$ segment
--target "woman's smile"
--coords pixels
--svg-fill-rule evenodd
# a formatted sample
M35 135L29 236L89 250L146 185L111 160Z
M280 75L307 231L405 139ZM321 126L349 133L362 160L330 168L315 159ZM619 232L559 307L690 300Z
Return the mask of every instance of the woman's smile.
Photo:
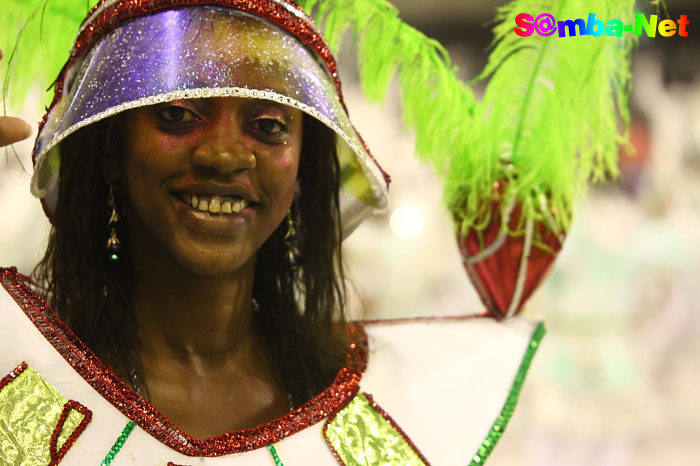
M255 219L255 209L258 204L236 195L225 195L213 194L201 189L198 194L190 194L177 191L173 193L175 210L181 221L194 230L198 230L204 233L209 232L219 234L234 233L239 229L250 224Z
M179 264L198 273L214 273L234 270L255 256L256 252L282 222L290 208L295 192L302 137L302 113L296 109L264 100L231 97L177 101L133 111L129 118L125 179L130 243L136 252L157 251L164 258L174 257Z

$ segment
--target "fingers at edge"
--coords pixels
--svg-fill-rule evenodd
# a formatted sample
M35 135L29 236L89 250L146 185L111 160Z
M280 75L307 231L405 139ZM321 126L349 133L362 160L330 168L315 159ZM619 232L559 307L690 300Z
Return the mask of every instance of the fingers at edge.
M5 146L26 139L31 135L32 131L31 127L24 121L18 118L12 117L0 117L0 146Z

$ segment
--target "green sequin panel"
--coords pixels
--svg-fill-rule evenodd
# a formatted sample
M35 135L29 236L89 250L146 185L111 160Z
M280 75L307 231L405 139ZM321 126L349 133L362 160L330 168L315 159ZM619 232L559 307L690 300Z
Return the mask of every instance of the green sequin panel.
M503 433L516 407L521 389L533 358L545 333L545 329L543 324L539 323L532 335L529 345L523 358L510 391L503 408L500 414L492 426L486 438L475 455L472 458L470 466L480 466L484 464L496 445Z
M63 407L68 400L29 366L0 391L0 466L26 466L45 465L50 462L49 444L51 436L62 412ZM69 414L59 435L57 446L59 450L83 419L84 415L74 410Z
M346 407L342 409L328 425L325 431L326 437L340 459L347 465L426 466L420 457L394 427L378 412L374 409L368 399L363 394L358 394Z

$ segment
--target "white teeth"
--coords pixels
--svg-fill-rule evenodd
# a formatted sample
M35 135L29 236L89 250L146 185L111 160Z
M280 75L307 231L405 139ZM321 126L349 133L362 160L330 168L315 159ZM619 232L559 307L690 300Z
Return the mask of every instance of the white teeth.
M219 213L221 209L221 204L219 199L215 197L213 198L212 198L209 204L209 209L208 209L210 213Z
M202 197L192 194L183 194L181 198L186 204L191 205L191 207L200 211L207 212L214 214L237 214L246 208L249 204L247 200L235 197L227 197L223 198L219 196L209 195L199 195Z
M232 210L234 213L238 213L244 209L248 206L248 202L246 200L242 199L233 204L232 206Z
M241 205L241 201L236 201L236 202L232 204L232 212L234 213L238 213L242 210Z

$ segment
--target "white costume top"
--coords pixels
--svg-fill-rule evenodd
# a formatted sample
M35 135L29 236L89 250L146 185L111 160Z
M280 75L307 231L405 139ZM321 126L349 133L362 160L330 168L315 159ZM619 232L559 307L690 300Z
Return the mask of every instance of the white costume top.
M369 351L364 350L365 345L351 344L349 364L341 369L331 387L285 416L253 428L226 433L200 441L181 430L125 384L80 341L33 290L28 279L13 269L0 269L0 373L10 373L0 381L0 465L100 465L177 466L262 465L309 466L369 464L376 465L447 465L482 464L499 438L515 406L522 381L544 330L542 325L516 318L502 323L482 315L453 318L364 322L350 331L356 340L367 339Z

